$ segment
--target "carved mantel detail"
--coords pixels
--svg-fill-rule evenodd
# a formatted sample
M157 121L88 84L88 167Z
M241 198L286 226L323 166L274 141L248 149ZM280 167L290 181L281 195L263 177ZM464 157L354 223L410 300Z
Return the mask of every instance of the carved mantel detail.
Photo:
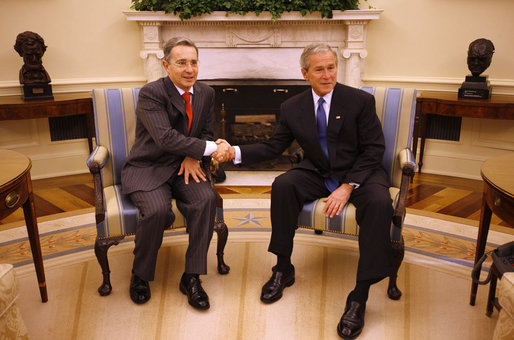
M326 42L338 50L340 63L338 81L354 87L361 86L365 59L367 55L366 44L367 25L369 21L378 19L383 10L350 10L346 11L333 11L333 19L322 19L318 13L304 16L297 12L284 13L279 20L274 21L269 13L239 15L217 12L183 21L176 15L159 12L124 11L128 21L137 21L142 27L142 48L140 55L145 64L145 76L149 82L165 75L160 60L163 56L161 49L163 41L175 36L186 36L193 40L200 49L201 68L199 78L206 79L238 78L273 77L280 79L302 79L298 59L302 49L307 45L314 42Z

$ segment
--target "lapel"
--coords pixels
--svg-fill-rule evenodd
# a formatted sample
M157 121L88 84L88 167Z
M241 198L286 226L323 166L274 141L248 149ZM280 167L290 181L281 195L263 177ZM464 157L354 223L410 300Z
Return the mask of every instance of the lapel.
M184 100L182 96L180 95L173 82L172 82L167 75L164 79L164 84L165 90L169 98L171 103L175 108L182 116L181 120L183 124L180 130L187 136L187 117ZM195 90L196 92L196 87Z
M336 83L332 97L329 116L327 130L329 143L334 141L334 137L338 137L337 136L342 127L345 116L344 112L345 110L345 104L348 104L348 100L345 95L343 87Z
M330 109L327 131L327 140L330 159L336 160L336 152L339 146L340 141L339 137L341 131L343 127L343 123L347 114L345 114L348 106L352 99L347 96L344 87L338 83L337 83L334 89Z
M190 136L195 136L199 135L201 124L200 125L201 119L201 115L204 110L205 103L204 96L203 92L200 86L199 87L196 82L193 87L194 91L192 104L193 114L193 120L192 122Z
M301 102L300 113L298 117L294 117L299 119L300 123L304 130L307 138L310 140L319 141L316 119L314 113L314 107L315 109L311 88L307 92L306 90L304 97ZM321 145L320 148L321 151Z

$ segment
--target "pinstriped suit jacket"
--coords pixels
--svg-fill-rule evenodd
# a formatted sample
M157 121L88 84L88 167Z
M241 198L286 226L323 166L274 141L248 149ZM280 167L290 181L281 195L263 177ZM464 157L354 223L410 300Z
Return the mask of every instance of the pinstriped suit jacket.
M177 172L181 163L186 156L200 160L203 156L206 145L205 140L213 140L212 124L214 111L214 90L207 85L197 82L194 86L194 93L192 102L193 112L193 120L190 135L187 131L188 121L184 101L168 76L147 84L140 91L136 111L136 132L134 144L122 169L122 191L125 195L137 191L150 191L163 184Z

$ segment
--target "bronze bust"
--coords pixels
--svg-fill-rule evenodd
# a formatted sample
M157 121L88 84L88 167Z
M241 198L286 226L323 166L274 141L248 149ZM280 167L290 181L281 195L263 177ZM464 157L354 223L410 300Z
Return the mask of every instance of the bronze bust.
M464 81L459 89L458 94L458 98L479 99L486 99L490 98L491 92L492 89L486 76L480 76L491 64L493 53L495 52L495 48L492 42L488 39L480 38L471 42L468 48L467 57L467 65L472 74L471 76L466 76Z
M41 59L46 50L47 46L45 46L43 38L41 36L33 32L28 31L18 34L14 48L19 55L23 57L24 64L20 70L19 79L21 84L48 84L51 80L49 75L43 67Z
M25 100L36 100L53 99L52 89L50 84L51 80L49 75L42 64L42 57L47 48L42 37L36 33L30 31L26 31L19 34L18 33L14 47L15 51L21 56L23 57L24 64L20 70L19 75L19 80L22 85L23 83L23 94L22 98Z
M478 77L482 73L490 66L493 54L495 50L493 43L490 40L481 38L474 41L470 43L468 50L468 54L467 61L468 67L474 77Z

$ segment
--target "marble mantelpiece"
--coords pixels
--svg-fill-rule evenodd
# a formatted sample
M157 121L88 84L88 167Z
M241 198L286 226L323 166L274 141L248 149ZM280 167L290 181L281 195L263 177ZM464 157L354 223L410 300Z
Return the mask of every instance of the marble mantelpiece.
M354 87L361 86L364 67L364 61L367 56L366 44L367 26L368 22L379 19L382 9L364 10L334 11L331 19L321 18L320 14L311 14L303 16L298 12L284 13L280 19L274 21L269 13L239 15L216 12L187 20L181 20L178 16L161 12L125 11L126 19L141 24L142 48L140 55L145 64L145 77L149 82L165 75L160 60L163 56L161 48L163 42L174 36L185 36L194 41L199 48L200 70L198 78L204 80L239 79L270 79L293 80L303 79L300 71L299 58L304 46L314 42L327 42L339 52L339 66L338 81Z

